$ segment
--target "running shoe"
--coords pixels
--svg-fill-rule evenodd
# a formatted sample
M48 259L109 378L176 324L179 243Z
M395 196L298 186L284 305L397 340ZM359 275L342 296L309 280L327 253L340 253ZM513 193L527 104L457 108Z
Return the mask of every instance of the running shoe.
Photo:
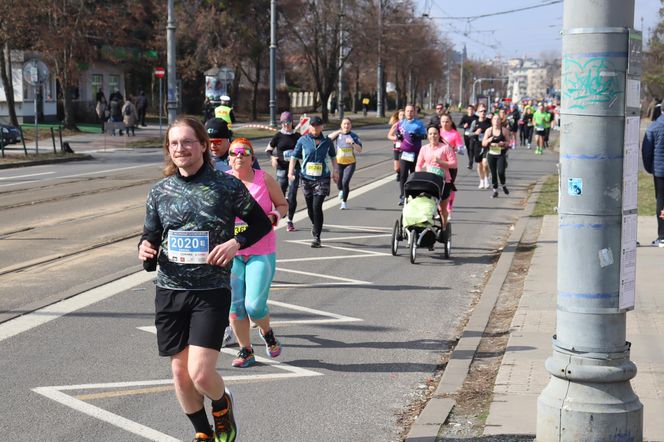
M227 326L224 332L224 335L222 343L222 347L228 347L238 343L232 329L230 326Z
M510 192L509 191L507 187L505 186L502 187L504 194L509 195Z
M208 434L202 433L196 433L194 437L193 442L198 442L213 441L213 437L206 435Z
M401 206L405 205L404 204L404 197L400 197L398 205Z
M347 203L343 201L342 201L340 205L340 209L343 210L349 209L348 208Z
M311 247L314 248L321 248L321 241L319 237L314 237L311 243Z
M498 196L498 191L497 189L493 189L492 198L497 198Z
M235 367L246 368L256 363L255 359L254 352L252 348L244 348L244 347L239 350L237 357L232 361L232 366Z
M484 184L485 184L483 179L480 179L480 182L478 186L478 189L484 189Z
M287 224L287 230L288 232L292 232L296 230L295 229L294 225L292 221L288 221Z
M274 336L272 328L265 336L260 333L261 337L265 343L266 348L266 352L269 357L274 358L278 357L281 353L281 347L280 343Z
M657 239L653 241L652 241L651 245L655 247L664 248L664 239L660 238Z
M339 201L342 201L343 199L343 191L339 191L338 196Z
M234 413L233 409L234 407L232 395L228 389L225 389L225 393L227 401L227 408L218 411L213 410L212 414L214 422L215 435L214 442L233 442L236 440L238 429L234 417Z

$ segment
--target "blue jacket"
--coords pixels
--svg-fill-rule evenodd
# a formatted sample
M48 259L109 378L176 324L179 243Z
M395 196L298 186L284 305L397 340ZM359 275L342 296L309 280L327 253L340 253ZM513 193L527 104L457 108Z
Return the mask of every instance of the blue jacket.
M333 142L329 137L321 135L315 139L310 133L299 138L293 151L292 158L302 161L301 168L301 178L308 180L316 180L322 178L330 178L330 169L326 160L327 158L336 159L336 150ZM310 175L309 165L317 165L321 169L317 171L321 175Z
M646 130L642 145L642 157L645 170L649 173L657 177L664 177L664 114L650 124Z

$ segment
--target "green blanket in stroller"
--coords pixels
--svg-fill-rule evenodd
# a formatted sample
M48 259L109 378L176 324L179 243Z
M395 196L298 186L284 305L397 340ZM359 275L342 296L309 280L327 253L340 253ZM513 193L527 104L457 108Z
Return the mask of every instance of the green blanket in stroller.
M433 197L425 194L421 194L415 197L409 196L406 201L402 213L402 223L404 227L409 227L413 226L418 227L426 227L434 225L434 217L437 213L438 201Z

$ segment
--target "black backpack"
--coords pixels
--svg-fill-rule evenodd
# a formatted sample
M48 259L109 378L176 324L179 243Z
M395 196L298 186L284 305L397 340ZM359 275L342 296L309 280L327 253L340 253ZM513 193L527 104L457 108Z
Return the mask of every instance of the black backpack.
M132 115L131 106L127 105L125 108L124 115L126 116L130 116Z

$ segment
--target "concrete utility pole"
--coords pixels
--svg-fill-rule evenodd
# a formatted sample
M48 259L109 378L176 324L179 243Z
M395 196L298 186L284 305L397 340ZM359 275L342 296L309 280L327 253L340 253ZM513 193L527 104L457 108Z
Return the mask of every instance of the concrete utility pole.
M168 119L169 125L175 120L177 112L176 89L176 48L175 31L176 29L174 15L174 0L168 0L167 7L168 7L167 30L167 99Z
M383 0L378 0L378 41L377 50L378 54L377 77L377 110L376 117L384 117L385 115L383 101L383 82L384 84L383 75L382 52L383 17L382 10L382 4Z
M636 374L636 366L630 359L630 343L626 341L626 311L633 308L635 292L636 222L636 190L639 148L639 111L641 35L633 30L634 0L565 0L564 7L562 65L559 222L558 238L557 316L556 333L553 337L553 353L545 365L551 376L549 383L538 398L537 441L641 441L643 437L643 407L629 383Z
M460 67L460 71L459 92L459 106L462 107L463 105L463 88L464 70L464 66L466 51L466 46L464 42L464 47L462 53Z
M277 21L276 0L271 0L270 9L271 13L270 36L269 58L270 62L269 80L270 86L269 108L270 116L270 127L276 127L276 108L277 104L276 95L276 41Z
M344 13L344 1L340 0L339 27L339 43L338 66L339 64L338 73L338 88L337 97L338 117L340 120L344 118L344 103L343 98L344 94L343 85L343 72L344 50L344 39L343 24L345 16Z

